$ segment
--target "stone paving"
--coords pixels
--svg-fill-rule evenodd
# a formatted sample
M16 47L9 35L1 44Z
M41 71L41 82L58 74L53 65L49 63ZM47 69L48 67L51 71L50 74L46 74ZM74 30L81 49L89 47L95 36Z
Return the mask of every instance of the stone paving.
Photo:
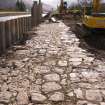
M72 31L64 23L60 22L58 23L50 23L48 24L44 23L39 26L36 32L38 34L32 35L34 36L31 40L27 40L26 45L24 46L14 46L12 50L8 50L8 51L7 55L0 58L0 105L105 105L105 62L101 60L96 59L94 55L84 49L83 49L79 47L80 41Z

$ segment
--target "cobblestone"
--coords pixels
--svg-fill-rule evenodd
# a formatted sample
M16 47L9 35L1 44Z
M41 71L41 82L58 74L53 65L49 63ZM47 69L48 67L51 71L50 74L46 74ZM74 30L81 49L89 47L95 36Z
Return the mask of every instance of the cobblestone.
M52 74L45 75L44 78L46 81L58 81L59 82L60 80L60 76L57 74L52 73Z
M74 97L74 93L73 92L69 92L67 95L70 97Z
M3 104L9 104L9 103L11 100L12 94L10 92L6 91L4 92L0 92L0 103Z
M42 91L45 92L50 92L54 91L59 90L62 88L58 83L54 82L49 82L42 85Z
M77 98L82 99L84 99L82 90L80 89L75 89L74 92L76 94Z
M50 68L46 66L38 66L33 69L35 69L34 72L37 73L41 74L50 72Z
M62 67L65 66L67 66L67 61L58 61L58 65Z
M52 101L57 101L55 102L64 101L64 94L60 92L55 92L54 94L50 96L49 100Z
M55 67L54 69L54 73L55 72L59 74L63 74L65 70L62 68Z
M100 54L95 55L93 50L91 47L92 51L89 50L90 46L85 47L80 43L86 43L82 41L71 31L72 24L69 28L67 25L60 21L59 23L48 23L50 24L43 23L36 28L38 29L34 31L37 35L33 36L30 40L27 40L25 45L18 45L9 50L7 54L0 57L0 105L105 105L105 64L104 57L102 60L97 58L99 58Z
M105 105L105 102L101 102L100 105Z
M17 101L19 105L27 105L29 101L28 97L27 92L26 92L22 90L18 93L17 97Z
M4 83L1 87L1 91L7 91L8 89L8 87L7 83Z
M39 93L32 93L31 95L31 99L33 103L43 103L47 98L43 95Z
M94 101L100 101L101 103L102 99L102 96L99 90L87 90L86 92L86 96L87 100Z
M87 101L83 101L79 100L77 103L77 105L87 105L88 102Z

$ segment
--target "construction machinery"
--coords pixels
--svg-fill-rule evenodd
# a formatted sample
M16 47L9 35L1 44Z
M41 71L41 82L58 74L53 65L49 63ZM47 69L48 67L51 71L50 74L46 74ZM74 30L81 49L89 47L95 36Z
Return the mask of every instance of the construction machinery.
M77 31L79 28L79 32L80 30L82 34L81 35L83 36L92 35L94 33L99 32L103 30L105 31L105 6L104 8L105 4L103 4L103 1L105 0L92 0L91 4L90 2L91 5L87 4L87 2L85 2L85 5L83 7L82 22L83 23L79 23L76 25Z
M63 15L66 14L67 6L67 2L63 0L61 0L60 5L59 13Z

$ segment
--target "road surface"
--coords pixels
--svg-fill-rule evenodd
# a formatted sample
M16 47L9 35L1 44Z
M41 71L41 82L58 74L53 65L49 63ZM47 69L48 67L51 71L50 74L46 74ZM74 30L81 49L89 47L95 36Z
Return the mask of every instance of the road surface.
M100 55L94 55L96 54L90 52L87 48L80 47L80 39L78 39L76 35L72 32L71 28L67 26L62 22L57 23L42 23L37 29L33 35L32 39L27 40L25 45L19 46L21 45L15 46L12 49L8 50L7 55L3 55L0 59L0 104L3 105L105 105L105 61L101 59Z

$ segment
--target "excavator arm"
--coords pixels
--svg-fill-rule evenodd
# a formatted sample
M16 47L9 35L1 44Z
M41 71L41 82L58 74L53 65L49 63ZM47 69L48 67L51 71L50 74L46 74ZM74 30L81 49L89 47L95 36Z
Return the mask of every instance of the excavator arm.
M96 12L99 10L100 6L100 1L102 0L93 0L93 11Z

